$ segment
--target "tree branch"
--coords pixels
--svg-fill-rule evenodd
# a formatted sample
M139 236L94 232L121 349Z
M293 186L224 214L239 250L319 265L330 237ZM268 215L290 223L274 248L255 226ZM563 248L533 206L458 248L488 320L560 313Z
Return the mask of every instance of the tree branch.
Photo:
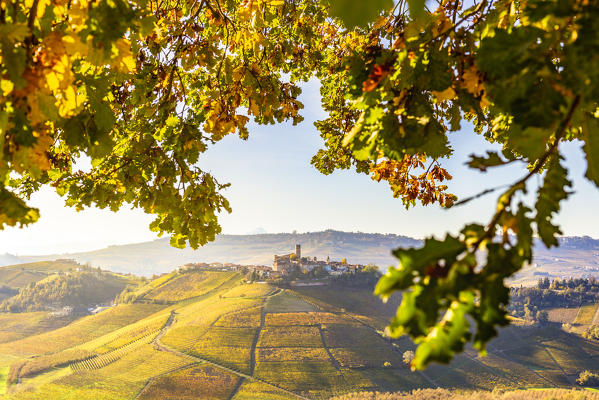
M483 241L494 235L496 225L510 203L516 191L516 187L520 186L526 183L530 178L538 173L557 149L560 142L571 120L574 113L580 102L581 96L577 95L565 117L560 124L556 133L554 142L551 145L539 160L531 171L521 179L514 183L506 193L511 192L507 197L501 200L501 204L498 204L498 209L487 226L485 233L475 244L472 251L476 251Z

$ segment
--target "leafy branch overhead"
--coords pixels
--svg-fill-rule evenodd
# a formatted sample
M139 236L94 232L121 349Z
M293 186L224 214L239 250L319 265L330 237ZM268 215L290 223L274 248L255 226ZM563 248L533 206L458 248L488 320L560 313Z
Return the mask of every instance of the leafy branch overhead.
M528 172L500 194L495 212L488 224L468 223L457 236L426 240L422 249L396 249L399 265L382 277L375 291L384 298L401 289L404 299L388 331L393 336L409 333L420 344L411 365L419 369L434 361L449 361L470 339L481 352L499 327L508 323L505 309L509 299L504 280L532 260L533 237L538 236L548 246L556 245L560 230L553 220L572 188L558 146L564 141L581 140L587 159L587 178L599 185L599 67L598 0L477 1L466 7L460 1L254 0L44 0L0 2L0 227L34 223L40 212L27 204L28 197L43 185L52 185L70 206L80 209L93 205L116 210L127 204L155 215L152 230L172 235L172 245L198 247L219 234L218 213L231 210L222 192L226 187L198 164L201 153L230 133L248 138L248 123L301 122L300 83L315 76L320 80L322 106L328 116L315 124L325 142L311 162L322 173L352 168L388 185L405 206L436 203L447 208L461 203L448 191L451 174L442 164L453 154L448 135L458 135L465 118L483 138L502 147L501 152L482 155L473 147L469 166L482 172L518 161L528 166ZM518 201L528 189L537 191L533 205ZM543 176L540 188L531 184L533 176ZM89 157L91 168L81 167Z

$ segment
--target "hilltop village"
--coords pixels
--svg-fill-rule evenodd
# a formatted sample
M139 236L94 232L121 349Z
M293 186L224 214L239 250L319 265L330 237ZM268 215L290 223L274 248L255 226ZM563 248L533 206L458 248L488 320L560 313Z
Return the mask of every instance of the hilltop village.
M326 260L318 260L317 257L302 257L300 244L295 244L295 252L283 255L274 255L273 266L255 265L241 265L229 263L188 263L181 269L219 269L225 271L243 270L253 273L262 278L287 278L299 275L308 275L316 277L333 276L338 276L346 274L353 274L363 269L365 265L357 264L349 264L345 258L340 261L332 261L328 256Z
M346 259L339 261L331 261L328 256L326 260L318 260L317 257L302 257L301 252L301 245L296 244L294 253L279 256L274 254L273 271L285 275L298 271L304 273L320 270L331 275L340 275L346 273L355 273L365 266L356 264L348 264Z

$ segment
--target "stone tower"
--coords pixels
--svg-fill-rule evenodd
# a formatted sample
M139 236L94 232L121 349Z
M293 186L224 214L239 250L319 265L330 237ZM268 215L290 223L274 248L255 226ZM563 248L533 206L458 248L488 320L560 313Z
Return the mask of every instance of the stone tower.
M301 260L301 246L300 244L296 244L295 247L295 254L298 260Z

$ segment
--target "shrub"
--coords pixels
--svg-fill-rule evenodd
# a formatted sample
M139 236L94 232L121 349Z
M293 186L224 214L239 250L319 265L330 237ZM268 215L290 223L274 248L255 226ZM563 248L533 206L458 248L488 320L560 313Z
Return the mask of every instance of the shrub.
M599 386L599 374L590 372L591 371L586 370L582 372L581 372L577 380L577 383L582 386Z
M599 340L599 325L592 325L586 329L582 336L587 339L598 340Z

